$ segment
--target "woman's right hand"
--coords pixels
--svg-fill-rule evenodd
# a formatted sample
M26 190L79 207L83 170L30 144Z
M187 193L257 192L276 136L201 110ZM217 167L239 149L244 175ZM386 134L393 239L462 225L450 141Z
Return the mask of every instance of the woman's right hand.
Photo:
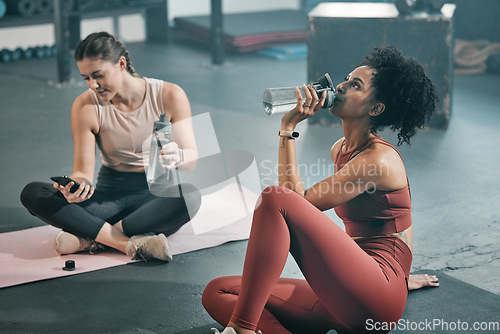
M74 184L74 182L69 182L65 187L57 183L53 184L54 188L59 190L63 195L69 203L79 203L84 201L88 199L92 196L94 192L94 188L92 186L81 183L79 188L74 192L69 191Z
M302 121L314 115L318 110L322 108L326 99L326 92L323 92L320 99L315 90L311 85L303 85L302 88L304 92L305 100L300 93L299 88L295 88L297 99L297 104L295 108L289 112L285 114L282 118L281 127L282 130L294 130L297 124Z

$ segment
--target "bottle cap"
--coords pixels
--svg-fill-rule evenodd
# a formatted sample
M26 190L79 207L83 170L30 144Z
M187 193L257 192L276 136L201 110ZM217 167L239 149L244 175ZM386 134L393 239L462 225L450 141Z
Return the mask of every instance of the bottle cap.
M163 129L168 130L170 133L170 127L171 123L167 121L167 115L165 114L160 114L160 118L156 121L154 123L153 131L159 131ZM168 129L165 129L166 128Z
M75 264L76 263L72 260L68 260L66 261L65 262L65 267L62 268L63 270L68 271L74 271L76 269Z

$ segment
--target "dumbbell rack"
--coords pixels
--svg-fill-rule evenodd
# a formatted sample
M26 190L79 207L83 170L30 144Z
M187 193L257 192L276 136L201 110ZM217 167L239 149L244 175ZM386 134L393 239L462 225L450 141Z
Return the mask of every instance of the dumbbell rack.
M9 0L0 0L2 2L0 5L0 28L5 28L29 25L36 25L50 23L53 19L51 12L51 0L42 1L32 0L23 0L19 1ZM24 48L19 47L12 49L4 47L0 51L0 63L4 63L14 61L21 59L42 58L54 56L56 51L55 45L37 45Z
M0 28L34 25L53 23L55 28L55 46L41 46L30 51L41 54L41 50L49 51L47 55L56 55L57 69L57 79L60 84L70 82L72 57L71 52L80 40L80 28L82 17L89 18L123 15L142 12L145 19L146 39L153 42L168 43L169 39L169 28L168 23L167 0L75 0L74 8L68 8L64 0L53 0L53 14L24 17L16 15L7 15L0 19ZM5 57L12 57L6 60L16 60L29 52L29 50L18 49L14 50L5 50L11 53Z

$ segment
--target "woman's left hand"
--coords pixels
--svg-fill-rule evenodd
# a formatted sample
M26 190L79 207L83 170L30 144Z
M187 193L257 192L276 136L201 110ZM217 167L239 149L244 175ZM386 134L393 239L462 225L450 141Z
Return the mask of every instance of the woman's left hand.
M177 143L173 142L170 142L162 146L160 158L162 160L162 164L164 168L169 169L173 169L178 166L177 165L181 163L181 149L179 148Z
M297 97L297 104L295 108L283 116L281 124L282 124L281 129L284 130L294 130L297 124L302 121L314 115L317 111L323 107L326 97L326 92L323 92L320 100L314 88L310 85L303 85L302 88L305 94L305 101L300 93L299 88L295 88L296 93Z
M408 290L416 290L425 287L439 287L439 284L438 279L435 275L421 274L411 274L409 275L408 286Z

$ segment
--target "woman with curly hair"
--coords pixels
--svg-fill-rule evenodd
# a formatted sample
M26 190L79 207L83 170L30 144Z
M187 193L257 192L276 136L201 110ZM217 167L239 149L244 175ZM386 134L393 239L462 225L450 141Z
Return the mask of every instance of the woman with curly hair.
M265 334L290 333L325 333L332 328L341 333L387 332L394 328L404 311L408 289L437 284L435 278L417 278L412 282L408 280L412 258L412 229L410 188L402 159L395 147L380 137L376 130L386 126L398 132L399 144L408 143L418 128L422 128L433 112L437 98L436 89L419 64L413 59L405 57L394 46L375 47L337 88L337 94L330 113L342 119L344 136L333 145L330 152L335 168L335 174L304 190L296 161L295 139L290 134L298 123L312 116L323 106L326 95L318 96L313 88L302 86L306 98L302 98L297 87L297 106L282 117L279 148L279 185L265 188L255 211L242 277L219 277L208 284L203 295L203 304L210 315L220 323L227 326L223 333L240 334L253 333L258 330ZM290 251L306 280L279 278ZM321 212L333 208L345 224L345 232Z

